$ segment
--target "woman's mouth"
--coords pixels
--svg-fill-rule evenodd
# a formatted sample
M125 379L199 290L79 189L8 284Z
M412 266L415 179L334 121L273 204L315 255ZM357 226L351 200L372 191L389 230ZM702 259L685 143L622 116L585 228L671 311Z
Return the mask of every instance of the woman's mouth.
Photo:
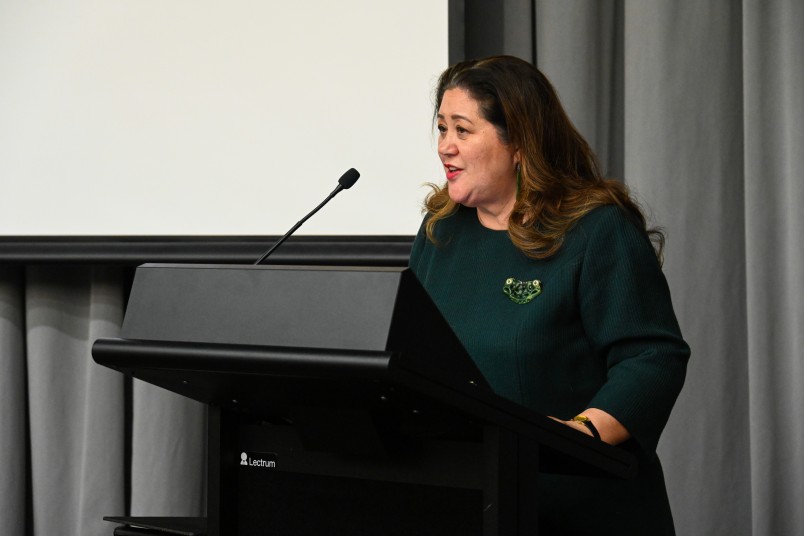
M444 165L446 173L446 178L450 181L455 179L462 170L462 169L454 166L448 165Z

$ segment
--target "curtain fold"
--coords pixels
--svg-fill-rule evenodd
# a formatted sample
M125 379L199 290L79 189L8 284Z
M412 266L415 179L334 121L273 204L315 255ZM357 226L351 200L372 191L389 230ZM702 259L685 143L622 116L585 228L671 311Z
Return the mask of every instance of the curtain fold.
M135 380L133 389L132 478L131 516L199 516L205 514L206 436L206 410L204 405L156 386Z
M666 228L669 239L664 269L673 292L674 304L683 332L693 351L686 383L663 437L660 450L678 534L749 534L751 520L749 431L747 420L729 416L749 414L746 325L744 221L742 115L741 12L739 4L729 0L690 2L672 5L655 0L642 4L626 3L625 20L625 180L645 202L657 222Z
M27 487L27 464L28 456L27 433L27 405L25 350L24 287L24 272L22 268L0 266L0 473L0 527L10 535L22 535L26 533Z
M743 5L744 131L746 274L748 373L750 412L740 416L750 427L751 464L750 469L753 534L804 534L804 477L799 469L804 463L804 361L801 354L804 349L804 231L804 188L802 181L804 133L804 3L797 0L762 1L744 0Z
M33 534L108 534L109 524L101 520L103 515L123 514L125 510L123 487L123 376L97 365L91 360L90 349L95 338L116 335L122 320L123 295L119 272L112 269L50 266L27 268L25 298L31 470L33 506Z
M584 0L563 0L559 1L535 2L536 23L535 36L537 54L536 63L554 85L572 121L596 152L604 172L611 177L623 178L623 94L622 72L623 68L622 13L622 0L602 0L591 2Z

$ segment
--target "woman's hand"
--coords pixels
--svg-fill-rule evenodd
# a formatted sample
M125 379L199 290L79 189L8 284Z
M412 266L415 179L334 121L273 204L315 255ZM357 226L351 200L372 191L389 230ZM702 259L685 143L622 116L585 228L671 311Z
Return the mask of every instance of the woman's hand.
M580 413L589 419L598 431L600 435L600 439L608 444L615 445L623 442L630 438L630 434L626 428L616 419L605 411L595 408L589 408ZM590 436L594 436L591 430L581 422L570 420L566 421L553 417L549 417L583 433Z

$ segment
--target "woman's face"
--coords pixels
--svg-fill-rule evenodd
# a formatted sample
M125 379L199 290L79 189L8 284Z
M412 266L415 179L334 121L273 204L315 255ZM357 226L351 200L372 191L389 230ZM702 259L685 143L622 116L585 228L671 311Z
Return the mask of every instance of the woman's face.
M461 88L445 90L437 116L437 127L439 131L438 153L445 170L450 198L456 203L478 208L478 212L507 219L516 197L516 165L519 157L516 152L500 140L496 127L482 117L477 101Z

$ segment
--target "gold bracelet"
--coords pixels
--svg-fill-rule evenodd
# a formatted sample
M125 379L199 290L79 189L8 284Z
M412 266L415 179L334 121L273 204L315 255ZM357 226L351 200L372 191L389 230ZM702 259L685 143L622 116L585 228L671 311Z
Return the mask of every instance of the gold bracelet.
M597 429L589 418L583 414L579 414L571 419L573 422L577 422L581 424L591 431L593 437L599 440L601 439L600 435Z

